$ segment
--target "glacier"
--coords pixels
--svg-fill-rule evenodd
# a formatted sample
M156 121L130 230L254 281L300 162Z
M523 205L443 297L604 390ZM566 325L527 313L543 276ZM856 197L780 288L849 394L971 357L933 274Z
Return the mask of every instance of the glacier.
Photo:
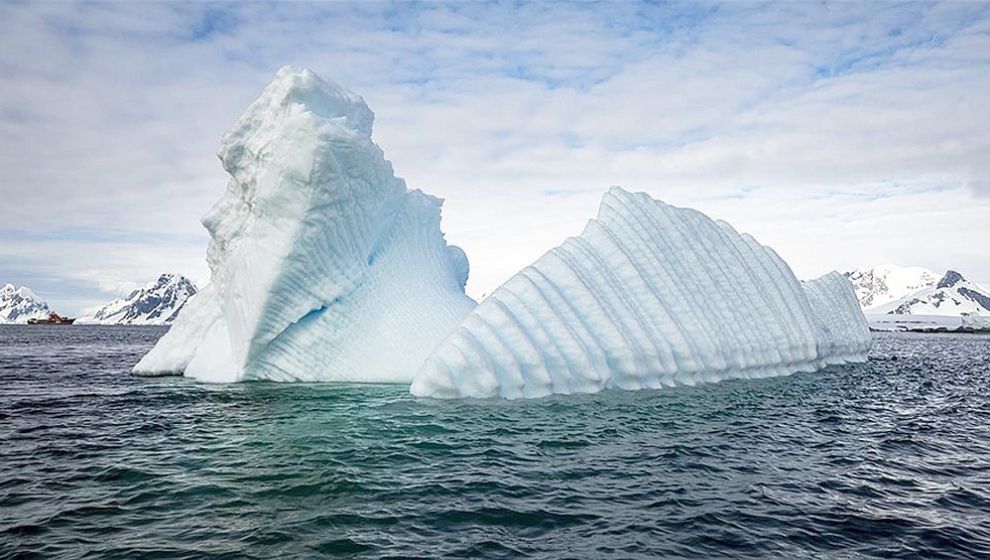
M476 304L463 291L470 270L465 252L445 242L439 226L442 200L407 188L371 138L374 115L362 98L304 68L284 67L224 137L217 153L230 178L225 194L201 221L212 237L206 256L211 273L211 286L190 301L169 332L133 369L140 374L179 373L208 382L234 380L408 382L432 349Z
M564 393L589 393L607 389L649 389L741 378L756 378L816 370L830 364L865 361L872 339L851 283L836 272L802 284L776 253L722 221L714 221L698 211L667 205L646 195L613 187L603 198L597 218L589 221L580 236L569 238L504 283L467 316L436 349L417 374L410 388L413 395L440 398L473 397L531 398Z
M524 398L615 389L643 389L781 375L866 359L871 337L851 283L836 272L802 284L776 253L726 223L616 187L605 193L597 217L589 221L582 234L567 240L512 277L479 305L464 293L470 267L464 251L447 243L440 228L442 200L406 187L372 139L373 113L360 97L304 69L284 67L224 137L217 154L230 177L225 194L201 221L212 237L206 254L212 282L188 300L169 330L133 369L140 375L181 374L203 381L224 382L246 380L410 383L413 395L439 398L472 397Z

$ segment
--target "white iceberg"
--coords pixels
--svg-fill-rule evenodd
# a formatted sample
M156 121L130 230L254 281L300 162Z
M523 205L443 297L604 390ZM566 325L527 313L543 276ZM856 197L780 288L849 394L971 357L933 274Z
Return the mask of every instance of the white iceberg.
M207 253L212 285L190 301L167 335L133 368L139 374L174 372L210 382L235 380L407 382L436 345L476 304L463 293L469 266L463 250L446 244L439 228L441 200L407 187L371 139L373 114L361 98L303 69L282 68L272 82L225 136L217 153L231 178L224 196L202 221L213 237Z
M286 67L224 137L218 154L231 177L226 193L202 221L213 237L207 255L212 283L187 302L171 329L134 368L140 374L180 373L204 381L270 380L284 381L412 382L412 394L435 397L537 397L551 394L651 388L810 371L828 364L865 360L871 337L851 284L837 273L801 284L777 254L723 222L614 187L604 197L598 218L589 222L582 236L571 238L510 279L479 306L464 294L469 264L462 250L445 242L439 226L441 201L417 190L409 191L371 138L373 115L361 98L307 71Z
M834 273L802 285L774 251L697 211L666 205L647 196L613 188L604 196L597 219L589 221L581 236L569 238L494 291L439 345L415 377L411 389L413 395L443 398L466 397L530 398L563 393L589 393L611 388L630 390L779 375L814 370L831 363L864 361L871 342L869 331L850 282Z

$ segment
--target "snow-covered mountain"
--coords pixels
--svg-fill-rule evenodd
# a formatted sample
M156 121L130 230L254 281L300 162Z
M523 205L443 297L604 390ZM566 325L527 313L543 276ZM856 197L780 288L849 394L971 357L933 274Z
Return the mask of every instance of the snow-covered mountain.
M921 289L895 301L869 309L868 312L874 314L900 314L923 315L959 316L965 314L990 314L990 290L965 278L958 271L950 270L933 286Z
M102 324L157 325L166 325L172 322L188 299L198 292L195 286L188 278L181 275L165 273L161 275L157 280L131 292L128 296L113 301L101 307L90 309L79 319L79 323Z
M903 267L890 264L883 264L875 266L857 269L844 274L852 283L861 306L865 309L875 308L901 299L922 289L934 287L940 278L937 274L927 269L920 267Z
M47 317L51 310L48 304L26 287L17 288L12 284L6 284L0 291L0 324L11 323L26 323L28 319Z

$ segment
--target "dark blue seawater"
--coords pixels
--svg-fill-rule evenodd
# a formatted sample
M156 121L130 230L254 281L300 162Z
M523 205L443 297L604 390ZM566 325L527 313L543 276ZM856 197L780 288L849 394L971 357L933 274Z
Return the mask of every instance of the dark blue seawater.
M127 372L163 331L154 327L0 327L0 557L105 558L310 557L759 558L990 558L990 337L974 335L877 335L871 363L782 378L659 391L551 398L535 401L439 402L412 398L402 386L283 385L263 383L211 386L174 378L142 379Z

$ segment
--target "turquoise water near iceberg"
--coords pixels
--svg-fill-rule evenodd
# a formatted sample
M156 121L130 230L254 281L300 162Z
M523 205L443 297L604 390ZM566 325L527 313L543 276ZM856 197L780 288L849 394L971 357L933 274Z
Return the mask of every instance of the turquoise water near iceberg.
M393 558L985 558L990 556L990 336L878 334L870 363L781 378L644 392L552 397L535 401L436 401L415 399L401 386L246 383L211 387L177 378L142 379L127 372L164 330L156 328L0 326L0 557L105 558L311 558L316 557Z

